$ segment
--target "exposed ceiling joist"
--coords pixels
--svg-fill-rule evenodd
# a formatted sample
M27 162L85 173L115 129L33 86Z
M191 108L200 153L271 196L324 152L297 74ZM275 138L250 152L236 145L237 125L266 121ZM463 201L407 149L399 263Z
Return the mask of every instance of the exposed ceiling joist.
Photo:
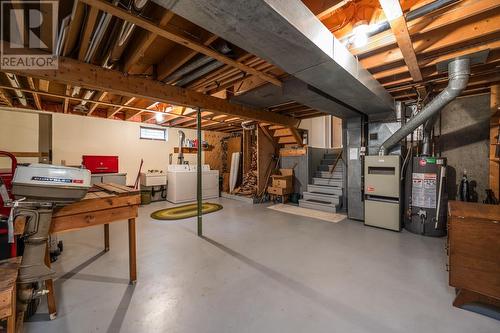
M421 57L426 57L438 53L443 54L446 50L451 52L465 47L469 44L492 41L497 40L500 32L500 12L496 13L486 13L484 18L476 21L459 23L450 26L449 29L440 29L427 34L420 35L413 39L413 47L416 53ZM363 67L370 70L391 63L403 60L402 52L397 48L392 48L379 53L371 53L361 58L360 61Z
M397 44L403 56L405 62L414 81L418 82L422 81L422 75L419 68L417 59L408 30L405 18L402 13L402 9L398 0L382 0L380 2L387 18L389 18L389 23L392 31L396 39ZM399 11L399 15L393 18L391 16L393 11Z
M116 109L109 112L107 116L107 118L111 118L116 115L116 114L124 109L138 99L135 97L131 97L127 99L123 105Z
M187 38L181 35L165 29L159 25L135 15L101 0L80 0L89 5L126 21L134 24L148 31L156 34L162 37L185 46L193 50L211 57L221 62L239 69L253 75L261 77L267 81L278 86L281 86L281 81L272 76L245 65L225 56L214 50L196 41Z
M0 101L9 106L10 107L14 106L13 105L13 102L10 96L4 90L0 88Z
M106 92L101 92L98 97L97 102L94 103L90 108L87 114L87 116L91 116L95 110L96 110L99 105L98 101L99 102L103 101L107 96L109 94Z
M60 57L59 62L59 68L55 70L18 69L11 72L22 75L36 77L64 84L77 85L86 88L132 97L143 98L164 103L199 108L221 114L226 114L240 117L246 119L261 121L294 127L299 123L296 119L232 103L222 99L205 95L201 93L166 84L143 77L130 76L118 71L104 68L68 58Z
M145 33L137 43L135 47L131 53L129 58L125 62L123 70L124 72L128 72L132 66L140 60L148 49L153 43L158 36L157 34L152 32L146 31ZM160 28L165 28L175 15L173 12L167 10L162 17L159 24Z
M91 7L85 25L83 36L81 40L81 44L79 49L78 58L80 60L84 60L85 57L92 38L92 33L96 24L99 11L96 7Z
M32 94L34 99L35 105L38 110L42 110L43 109L39 95L36 93L34 93ZM36 89L33 78L29 77L27 77L27 79L29 86L31 90L36 91Z
M182 66L198 54L198 52L186 47L180 47L170 56L165 58L162 62L158 64L157 70L157 74L158 80L163 80L173 73ZM203 39L203 45L208 46L218 38L217 36L211 34Z

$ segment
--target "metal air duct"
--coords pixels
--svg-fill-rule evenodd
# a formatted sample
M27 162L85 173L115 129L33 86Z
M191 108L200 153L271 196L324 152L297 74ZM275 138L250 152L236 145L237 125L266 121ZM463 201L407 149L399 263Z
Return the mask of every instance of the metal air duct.
M340 101L342 107L347 105L358 112L351 112L348 116L359 116L359 111L368 115L393 110L393 98L356 59L331 33L300 0L251 0L243 1L221 0L153 0L153 1L228 41L273 64L318 90L331 97L333 101Z
M406 124L397 131L382 144L379 149L379 155L386 155L392 147L411 133L417 128L437 114L444 107L454 99L460 95L467 85L470 74L470 58L464 58L462 59L455 59L448 64L449 80L448 85L444 90L422 109L422 111L409 120Z
M183 131L179 130L178 133L178 144L179 148L178 157L178 163L176 164L184 164L184 155L183 150L185 138L185 134ZM200 146L200 143L199 144Z

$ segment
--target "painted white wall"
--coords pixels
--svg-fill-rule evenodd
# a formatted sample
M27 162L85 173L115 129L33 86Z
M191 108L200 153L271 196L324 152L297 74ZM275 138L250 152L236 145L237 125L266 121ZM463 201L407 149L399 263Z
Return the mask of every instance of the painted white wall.
M0 150L15 152L38 152L38 137L39 119L38 114L0 110ZM10 159L2 157L0 160L0 168L10 168ZM30 163L37 162L38 158L18 158L18 162L23 163Z
M309 138L309 146L313 147L322 148L330 148L339 146L339 137L341 139L342 135L341 120L337 118L330 116L321 116L323 117L318 117L301 120L300 128L308 130Z
M144 140L139 139L140 123L129 122L125 121L68 115L54 114L53 119L52 139L53 155L53 164L61 164L61 161L65 161L66 165L81 165L82 155L119 155L119 172L127 172L127 185L133 185L138 170L141 158L144 160L143 171L150 169L166 170L170 154L178 144L178 129L168 128L168 141ZM187 139L196 139L196 130L183 129ZM185 159L191 164L196 164L196 154L185 154ZM176 163L177 154L173 155L173 163ZM146 125L142 126L154 127L154 125Z

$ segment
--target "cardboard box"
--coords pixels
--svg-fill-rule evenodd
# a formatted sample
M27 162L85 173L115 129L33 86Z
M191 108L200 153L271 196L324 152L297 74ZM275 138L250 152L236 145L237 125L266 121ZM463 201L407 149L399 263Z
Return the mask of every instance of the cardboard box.
M272 179L272 187L282 188L287 189L292 189L293 187L293 178L290 176L273 176Z
M272 175L272 187L287 189L290 191L293 189L293 169L280 169L280 174L278 175Z
M267 190L269 194L280 195L286 195L291 193L291 190L284 188L280 188L269 186Z

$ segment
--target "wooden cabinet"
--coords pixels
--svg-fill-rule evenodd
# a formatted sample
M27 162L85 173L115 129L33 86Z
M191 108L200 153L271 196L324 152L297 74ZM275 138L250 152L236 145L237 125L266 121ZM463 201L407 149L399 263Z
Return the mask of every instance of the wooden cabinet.
M450 286L457 288L458 293L453 305L459 307L465 303L476 302L486 303L499 307L500 303L500 205L488 205L455 201L449 201L448 206L448 216L449 282Z

